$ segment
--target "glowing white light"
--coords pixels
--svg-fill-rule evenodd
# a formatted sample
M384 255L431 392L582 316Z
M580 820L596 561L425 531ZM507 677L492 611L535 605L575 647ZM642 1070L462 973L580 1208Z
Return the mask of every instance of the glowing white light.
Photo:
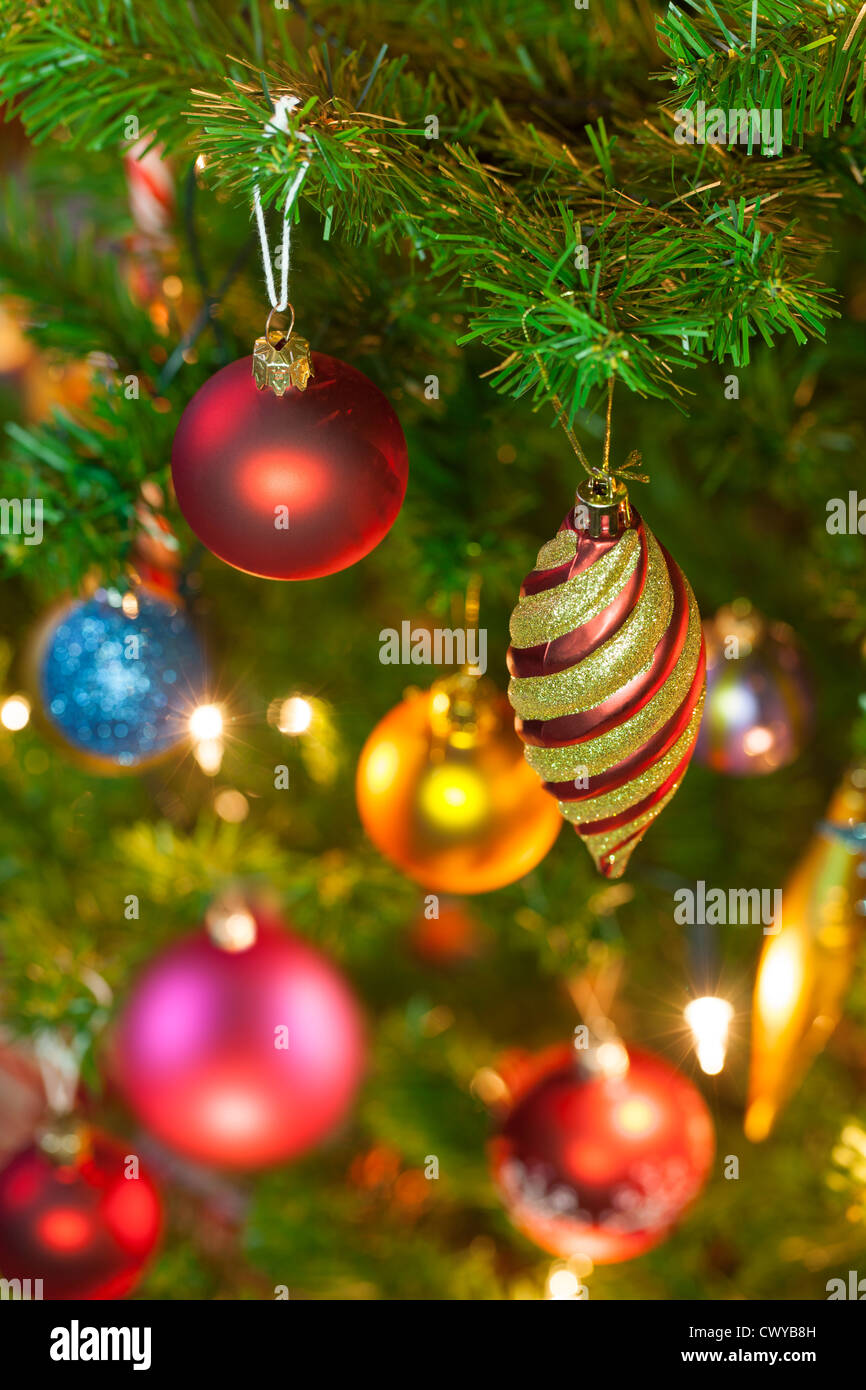
M548 1297L552 1300L576 1300L580 1290L580 1282L576 1274L570 1269L559 1268L553 1271L549 1276L547 1283Z
M307 732L311 725L313 717L313 707L309 701L299 696L293 696L284 701L281 707L278 724L280 731L286 734L297 736Z
M207 929L212 940L223 949L232 952L241 952L253 945L257 936L257 929L255 920L251 913L242 907L226 910L219 906L215 906L207 914Z
M747 731L743 737L743 748L748 756L759 756L767 752L773 747L775 740L773 732L770 728L759 725Z
M599 1071L607 1078L623 1077L629 1071L629 1060L627 1050L622 1042L616 1039L604 1042L597 1048L595 1060Z
M717 691L714 698L719 716L726 724L743 727L754 723L758 715L758 702L752 691L741 686L734 685L729 687L723 687Z
M216 704L198 706L189 717L189 730L192 737L197 741L210 741L219 739L223 731L223 717L220 709Z
M30 704L26 697L19 694L6 699L0 709L0 721L7 730L15 732L24 728L30 720Z
M695 1042L699 1064L707 1075L717 1075L723 1069L727 1047L728 1031L734 1008L726 1000L713 996L704 996L690 1002L684 1012L686 1021L691 1029Z
M219 772L224 752L224 745L221 739L206 739L194 744L194 755L203 772L209 776L214 776Z

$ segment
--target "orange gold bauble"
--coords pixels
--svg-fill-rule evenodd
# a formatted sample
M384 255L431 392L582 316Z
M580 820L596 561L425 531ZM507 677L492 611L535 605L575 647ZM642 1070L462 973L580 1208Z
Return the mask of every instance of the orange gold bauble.
M522 746L515 734L508 700L483 679L465 673L436 683L429 692L412 692L376 726L363 748L357 772L357 800L363 826L378 849L409 876L431 890L464 894L492 891L523 877L544 858L557 836L561 823L555 802L548 798L523 756Z

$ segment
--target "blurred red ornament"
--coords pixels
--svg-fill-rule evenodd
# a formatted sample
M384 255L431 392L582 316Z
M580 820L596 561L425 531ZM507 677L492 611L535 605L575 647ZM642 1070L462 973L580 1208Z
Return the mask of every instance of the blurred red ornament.
M560 1256L586 1255L598 1264L619 1262L640 1255L662 1240L707 1179L714 1151L713 1123L697 1088L661 1058L630 1048L627 1052L628 1067L624 1073L598 1067L599 1052L582 1055L567 1047L546 1053L526 1090L517 1098L491 1147L494 1174L515 1225L543 1249ZM627 1055L620 1044L607 1044L617 1050L623 1063Z
M408 454L398 418L385 397L361 372L334 357L312 353L313 374L303 389L291 384L282 396L271 389L257 389L250 356L224 367L197 392L182 416L173 444L172 471L179 507L195 534L217 557L247 573L273 579L312 579L340 571L366 556L384 537L400 511L407 484Z
M435 896L428 899L412 927L410 939L415 953L430 964L444 966L455 965L471 960L481 953L481 944L478 924L461 899L443 897L437 900Z
M0 1173L0 1269L5 1279L42 1281L41 1290L31 1281L29 1297L51 1299L114 1299L126 1295L138 1280L157 1243L161 1224L160 1201L151 1179L139 1170L137 1177L126 1176L128 1164L126 1150L101 1134L85 1132L71 1156L58 1159L37 1145L22 1150Z
M363 1062L362 1023L358 1005L345 980L326 958L271 919L242 910L224 915L228 933L221 945L214 937L214 914L209 915L209 928L184 939L164 951L137 982L119 1022L114 1068L127 1100L141 1122L169 1147L194 1160L235 1169L250 1169L274 1164L304 1152L328 1134L346 1116L359 1083Z

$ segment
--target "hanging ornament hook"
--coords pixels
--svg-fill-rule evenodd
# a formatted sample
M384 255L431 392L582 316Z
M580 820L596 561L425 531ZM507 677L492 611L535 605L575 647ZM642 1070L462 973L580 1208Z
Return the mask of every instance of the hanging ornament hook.
M81 1039L72 1044L68 1043L55 1030L48 1029L38 1032L34 1039L34 1052L40 1069L48 1107L55 1116L63 1116L72 1111L75 1105L83 1046Z
M292 304L288 302L283 310L276 305L271 308L266 321L265 336L269 343L278 350L283 348L292 337L295 323L295 312ZM289 315L289 326L285 331L277 330L272 330L271 324L275 314Z
M610 456L612 413L612 407L615 378L612 373L608 379L607 396L606 425L603 454L603 469L606 474L610 472Z
M563 405L558 395L554 393L552 399L558 421L562 426L578 460L591 478L601 476L601 471L590 463L580 443L568 422ZM550 389L549 373L539 353L535 351L534 356L545 386ZM522 317L522 327L527 343L530 343L526 320L532 310L531 306L524 313Z
M303 160L286 194L283 211L280 263L281 278L279 296L276 289L259 182L253 185L253 207L260 237L262 262L269 301L272 307L267 319L265 337L256 339L253 350L253 375L257 389L270 388L277 397L282 397L290 386L304 391L313 373L309 342L293 333L295 318L294 311L288 297L292 212L309 165L309 160ZM274 114L265 126L265 135L290 134L289 116L300 105L298 97L282 96L272 105ZM275 313L290 313L290 322L286 334L274 334L270 324ZM309 144L311 138L300 130L296 138Z
M88 1152L90 1141L88 1128L75 1114L81 1061L87 1041L81 1036L70 1043L53 1029L44 1029L34 1037L34 1051L41 1073L49 1114L39 1131L37 1142L42 1152L58 1163L78 1162Z
M238 953L248 950L257 941L258 931L256 920L239 888L229 888L214 899L207 911L205 919L208 935L215 946L230 953Z

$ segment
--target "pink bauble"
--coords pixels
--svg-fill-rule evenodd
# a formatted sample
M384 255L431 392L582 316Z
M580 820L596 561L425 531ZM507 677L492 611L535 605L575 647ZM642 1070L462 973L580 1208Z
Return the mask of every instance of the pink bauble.
M383 394L363 373L338 359L313 352L313 375L304 391L291 386L282 397L255 386L250 356L222 368L193 396L180 421L172 448L172 476L179 506L191 528L210 551L234 567L260 577L285 580L318 578L348 567L367 555L384 537L400 510L407 485L408 457L405 439L395 412Z
M194 1160L237 1169L253 1169L277 1163L308 1150L337 1126L348 1112L363 1071L363 1031L359 1007L345 980L324 956L261 914L256 914L256 940L245 949L233 951L217 946L205 930L181 940L159 956L136 983L119 1022L114 1069L121 1088L141 1123L168 1146Z

